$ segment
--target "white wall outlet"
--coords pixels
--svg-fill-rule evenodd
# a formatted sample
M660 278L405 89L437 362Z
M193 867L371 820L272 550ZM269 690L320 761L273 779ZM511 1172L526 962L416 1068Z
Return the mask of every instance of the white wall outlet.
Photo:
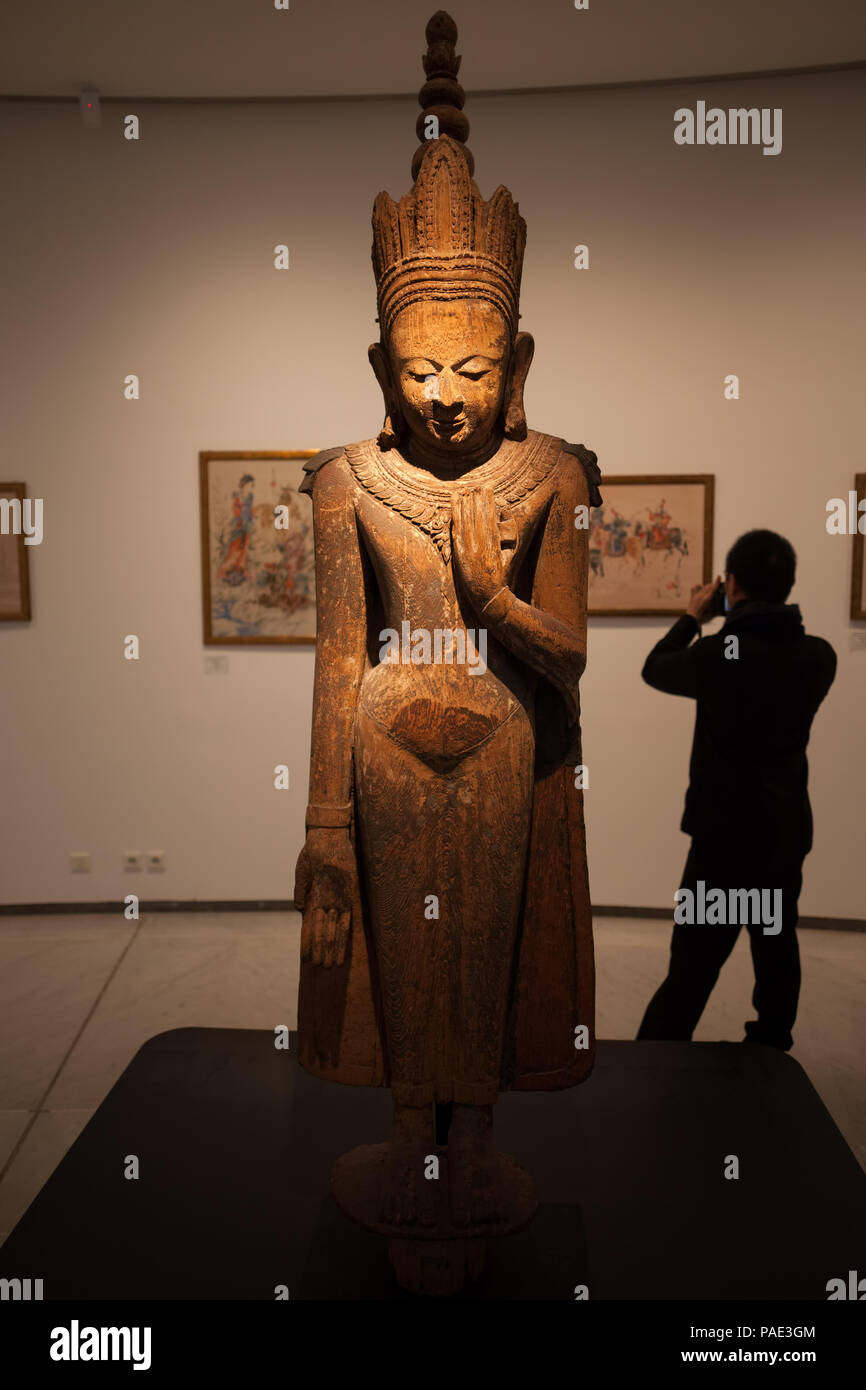
M143 856L141 851L123 851L122 856L122 864L125 872L140 872L143 868Z
M71 873L90 873L92 870L92 860L90 852L84 851L78 851L69 853L69 864Z
M147 852L147 868L148 872L163 872L165 869L165 855L164 851L159 850L157 851L151 851Z

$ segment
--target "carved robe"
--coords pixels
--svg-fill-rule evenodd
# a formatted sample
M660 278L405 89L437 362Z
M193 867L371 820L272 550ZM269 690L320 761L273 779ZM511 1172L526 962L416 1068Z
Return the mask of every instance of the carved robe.
M571 716L560 693L539 676L534 687L535 764L522 903L511 965L511 979L499 1077L500 1089L551 1090L578 1084L590 1073L594 1058L594 970L582 792L575 784L575 769L582 761L576 688ZM350 830L359 863L359 890L353 906L350 942L344 966L324 968L302 961L299 1006L300 1062L318 1077L350 1084L388 1086L391 1080L378 965L356 824ZM308 475L301 489L313 496L318 471L330 460L345 457L357 488L423 531L440 552L443 564L451 564L449 484L432 479L421 491L407 490L396 467L374 440L360 444L325 451L304 465ZM525 444L505 444L489 472L495 495L505 512L539 487L558 465L583 469L590 506L600 505L599 471L592 451L531 431ZM524 600L548 612L553 605L541 568L527 564ZM580 1024L588 1027L590 1047L577 1047L575 1033ZM368 654L378 649L378 631L369 631ZM543 545L543 519L537 544Z

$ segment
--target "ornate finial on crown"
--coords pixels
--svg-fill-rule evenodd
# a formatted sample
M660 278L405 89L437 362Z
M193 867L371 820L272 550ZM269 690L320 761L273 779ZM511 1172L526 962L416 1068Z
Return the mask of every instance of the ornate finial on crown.
M416 122L416 133L422 142L416 150L412 162L411 171L413 179L417 178L421 163L428 147L427 129L429 117L436 117L440 136L445 133L461 144L471 176L474 172L474 158L465 143L469 133L469 122L463 111L465 91L457 79L461 58L455 52L457 29L454 20L445 11L439 10L428 21L425 32L428 48L422 60L427 79L420 91L418 98L422 111Z
M374 201L372 260L377 283L380 329L386 336L399 310L415 299L485 298L499 308L515 335L526 226L508 190L501 185L486 203L472 177L474 163L465 143L470 125L461 110L465 93L455 78L460 62L454 51L458 31L451 17L439 10L427 24L428 51L423 62L428 79L418 96L422 107L416 131L423 138L427 117L435 115L439 124L439 138L429 138L417 149L412 165L414 188L397 203L384 191Z

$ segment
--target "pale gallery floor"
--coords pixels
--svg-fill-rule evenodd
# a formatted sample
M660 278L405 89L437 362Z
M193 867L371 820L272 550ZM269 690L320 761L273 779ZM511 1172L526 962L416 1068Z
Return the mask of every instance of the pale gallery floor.
M186 1026L264 1029L296 1024L299 930L297 913L146 914L135 924L100 915L0 917L0 1240L11 1230L138 1049L151 1035ZM853 1150L866 1168L866 1121L862 1008L866 970L866 934L801 930L804 981L794 1052ZM596 921L599 1038L634 1038L644 1007L665 972L670 926L658 921L603 918ZM750 1017L751 967L747 936L743 932L696 1033L696 1041L741 1040L743 1021Z

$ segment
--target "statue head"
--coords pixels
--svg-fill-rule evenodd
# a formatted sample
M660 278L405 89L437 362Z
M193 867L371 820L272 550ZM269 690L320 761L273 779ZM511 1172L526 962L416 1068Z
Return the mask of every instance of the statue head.
M398 313L385 344L374 344L369 352L385 398L386 422L379 441L385 447L413 438L423 447L458 456L476 454L498 435L521 439L527 434L523 404L523 385L532 357L533 341L526 332L514 336L500 311L486 300L469 298L452 300L418 298Z
M527 434L522 392L534 348L531 335L517 331L519 292L526 227L509 192L501 185L486 203L472 178L474 162L465 142L470 127L462 111L464 92L455 77L461 60L454 53L457 31L451 18L440 10L427 24L428 53L423 57L427 80L420 92L419 136L433 135L420 145L411 164L416 183L397 204L385 193L378 194L373 211L373 262L377 288L381 341L372 345L368 353L384 395L386 420L378 441L383 448L414 441L421 452L470 459L504 436L520 440Z

